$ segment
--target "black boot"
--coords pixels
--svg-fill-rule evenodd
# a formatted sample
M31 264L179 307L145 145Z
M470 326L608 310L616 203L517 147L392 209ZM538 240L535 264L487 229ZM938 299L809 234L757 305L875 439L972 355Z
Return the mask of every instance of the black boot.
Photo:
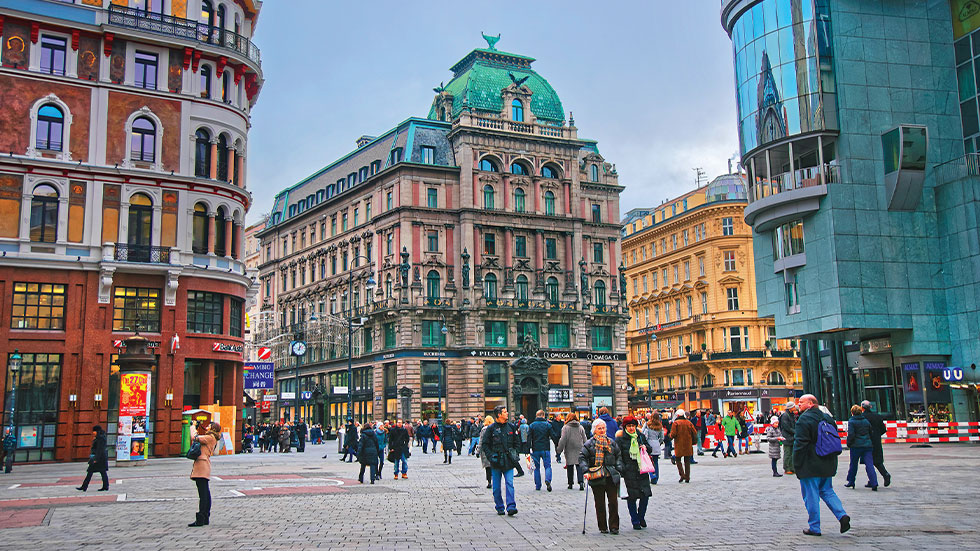
M203 514L197 513L196 516L196 520L192 523L188 524L188 527L199 527L209 524Z
M452 456L450 455L448 459L448 463L451 464L452 462Z

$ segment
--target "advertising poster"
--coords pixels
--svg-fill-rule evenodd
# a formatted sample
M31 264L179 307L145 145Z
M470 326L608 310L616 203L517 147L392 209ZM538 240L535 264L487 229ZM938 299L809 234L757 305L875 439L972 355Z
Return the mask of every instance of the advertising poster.
M131 436L124 436L120 434L117 438L116 445L116 461L126 461L130 460L130 444Z
M246 362L244 366L244 389L248 390L263 389L269 390L273 389L274 375L274 364L271 362Z
M127 416L148 415L149 380L149 374L145 373L127 373L120 376L120 416Z
M145 454L145 438L141 437L130 437L129 460L142 460L146 459Z
M38 446L38 428L37 424L32 426L23 426L19 427L19 435L17 446L19 448L33 448Z
M149 413L150 379L150 373L125 373L120 376L120 408L117 428L116 461L133 461L146 459L146 447L147 421Z

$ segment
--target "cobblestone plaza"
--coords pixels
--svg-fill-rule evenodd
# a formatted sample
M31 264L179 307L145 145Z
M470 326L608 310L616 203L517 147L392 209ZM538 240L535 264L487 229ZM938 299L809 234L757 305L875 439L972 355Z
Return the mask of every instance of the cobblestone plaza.
M186 528L197 506L194 485L188 478L191 462L181 459L156 459L143 468L111 468L109 492L76 492L85 464L69 463L20 466L0 480L0 540L4 549L37 548L67 550L87 548L146 550L190 548L258 550L313 549L566 549L573 548L710 549L732 545L766 549L788 549L799 545L806 518L796 477L772 478L764 453L729 459L701 457L693 469L692 484L677 485L669 460L661 464L663 475L654 492L646 531L624 530L617 536L598 534L591 502L584 536L581 532L585 492L565 490L563 464L554 464L554 492L534 491L531 476L515 479L519 515L498 518L478 458L462 456L449 466L414 447L407 480L390 480L390 464L385 466L384 478L373 486L357 484L357 463L340 463L335 441L321 446L310 446L305 454L250 454L215 457L212 484L214 504L209 528ZM864 473L858 473L858 490L845 490L846 452L834 484L852 520L852 531L840 536L830 511L823 509L824 537L805 542L820 549L976 549L979 524L974 513L977 495L974 479L980 460L976 446L964 444L918 449L886 445L885 458L895 482L875 493L862 488Z

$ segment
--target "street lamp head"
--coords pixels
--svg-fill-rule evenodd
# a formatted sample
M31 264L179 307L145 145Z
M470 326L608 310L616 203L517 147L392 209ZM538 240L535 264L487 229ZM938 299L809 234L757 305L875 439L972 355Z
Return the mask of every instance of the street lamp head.
M312 312L310 318L309 322L316 322L318 319L315 312Z
M444 336L445 335L448 333L448 329L444 324L441 328L441 332Z
M11 372L16 373L20 369L22 362L22 357L17 349L15 349L14 353L10 356L8 364L8 368Z
M377 283L374 279L374 278L369 276L366 283L365 288L369 291L373 290L377 287Z

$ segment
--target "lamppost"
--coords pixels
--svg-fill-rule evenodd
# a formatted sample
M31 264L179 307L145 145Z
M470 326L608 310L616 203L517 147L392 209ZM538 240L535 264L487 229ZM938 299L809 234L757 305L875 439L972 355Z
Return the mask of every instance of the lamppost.
M647 363L648 401L648 408L652 414L653 409L652 404L652 386L651 369L650 365L651 361L651 334L649 326L646 330L647 332L647 345L646 349Z
M448 384L448 376L444 372L444 366L442 360L446 345L446 336L448 333L444 314L440 314L441 324L442 343L437 357L439 364L439 378L440 384L438 402L439 406L438 419L439 426L443 425L443 412L448 410L448 394L447 390ZM444 389L446 396L446 410L443 410L442 403Z
M11 390L9 429L16 439L15 428L15 401L17 388L19 385L19 376L22 363L22 358L17 348L8 360L8 369L13 376L13 384Z
M351 264L356 264L358 260L362 258L370 264L371 259L363 255L357 255L350 259L347 266L348 278L348 288L347 292L349 313L347 317L348 333L348 371L347 369L348 381L347 392L348 396L347 405L347 421L348 425L352 424L354 419L353 404L353 371L352 362L353 356L354 312L353 289L353 272L351 269ZM365 286L367 298L371 297L371 293L376 287L376 281L369 275Z

